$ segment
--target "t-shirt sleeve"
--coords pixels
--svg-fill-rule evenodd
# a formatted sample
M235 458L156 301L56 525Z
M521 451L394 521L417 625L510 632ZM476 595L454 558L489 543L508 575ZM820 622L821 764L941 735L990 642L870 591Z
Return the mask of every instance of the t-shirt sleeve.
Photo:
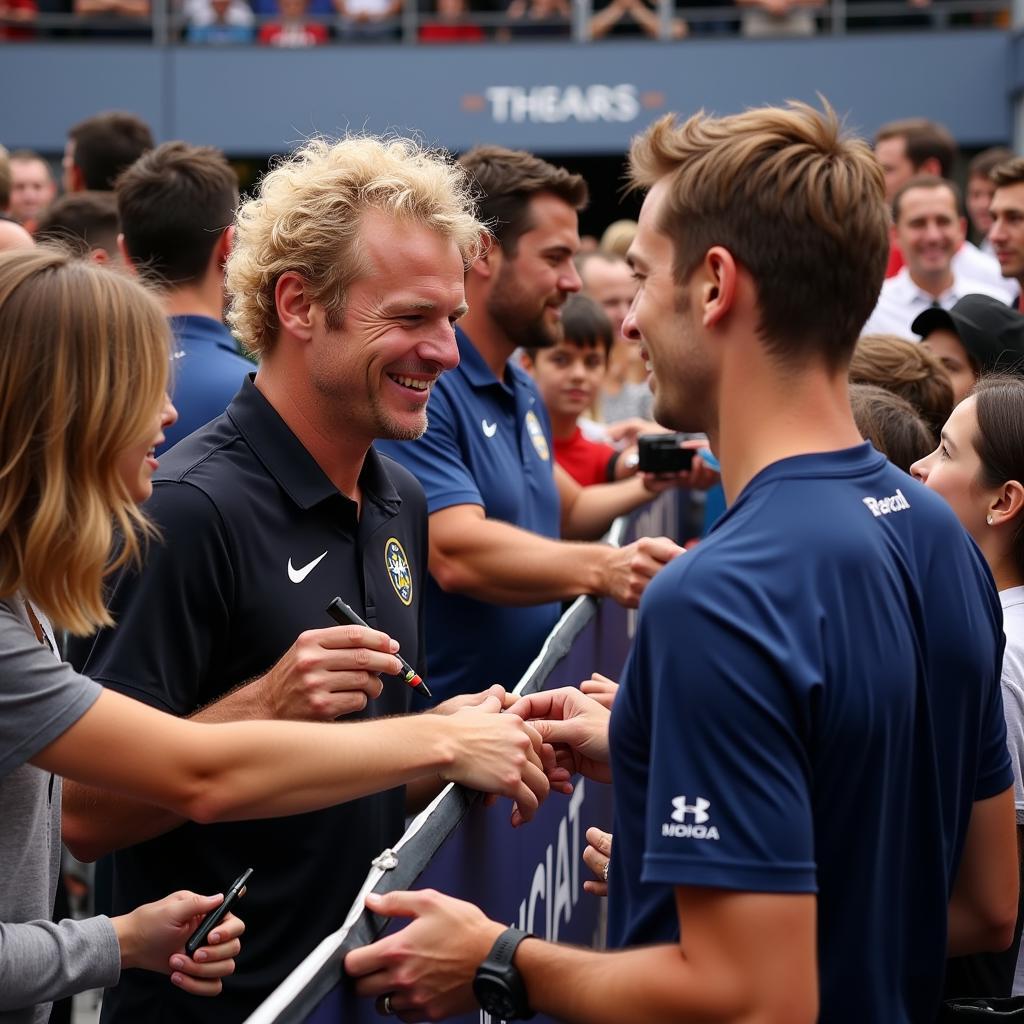
M443 384L435 385L428 407L428 426L425 434L415 441L376 441L376 447L406 467L418 479L426 494L428 513L433 513L454 505L473 504L487 507L467 464L467 459L459 438L458 421L452 406L452 396L444 389Z
M231 641L230 622L235 580L229 538L215 505L205 493L189 484L168 481L157 484L145 510L159 527L160 537L148 544L143 571L122 572L112 590L108 603L117 625L100 632L91 643L72 652L85 673L114 690L175 715L188 714L223 692L223 680L211 681L209 692L204 684L207 666L219 663L220 650Z
M57 659L49 649L39 643L31 627L8 602L0 602L0 768L0 778L30 760L41 750L62 734L88 710L99 696L101 688L91 680L75 672L70 665Z
M0 1011L17 1010L60 999L90 989L111 987L118 982L120 971L120 950L114 927L106 916L81 921L67 920L56 923L41 921L13 924L0 922Z
M1007 747L1013 770L1014 799L1017 825L1024 825L1024 783L1021 772L1024 761L1024 693L1021 689L1019 681L1009 678L1004 670L1001 687L1007 739Z
M782 653L793 647L783 634L785 623L766 615L752 625L753 614L741 582L721 573L683 573L672 587L652 585L642 610L632 669L638 679L650 679L651 760L648 786L642 882L783 893L816 891L811 795L801 723L803 698L794 684Z

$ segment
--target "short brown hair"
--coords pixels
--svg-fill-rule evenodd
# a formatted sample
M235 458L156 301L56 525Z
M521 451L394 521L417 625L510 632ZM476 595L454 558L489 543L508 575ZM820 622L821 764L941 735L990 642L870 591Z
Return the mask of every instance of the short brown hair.
M913 189L923 189L946 188L951 194L954 201L954 206L958 216L962 215L963 209L963 197L961 189L954 181L940 177L936 175L923 174L914 176L901 186L893 197L892 206L892 215L894 223L898 222L902 199L906 193Z
M204 277L214 248L224 231L231 225L238 202L238 182L236 174L221 151L210 146L193 146L181 141L172 141L144 154L122 174L117 183L116 194L125 246L133 264L150 282L172 286L195 283Z
M1003 147L991 147L980 152L969 162L967 173L968 179L976 177L990 178L993 170L1001 164L1013 158L1014 154L1010 149Z
M468 173L478 192L479 217L488 227L506 254L514 256L519 237L532 228L529 218L529 201L541 192L553 194L577 210L582 209L588 201L588 187L583 177L547 162L527 152L494 145L477 146L461 156L459 162Z
M149 126L134 114L122 111L111 111L95 115L74 125L67 134L74 143L73 163L81 173L85 188L91 190L112 190L119 175L154 144Z
M1015 157L997 165L990 173L990 178L998 188L1018 184L1024 181L1024 157Z
M771 353L792 361L814 352L833 367L846 361L861 329L877 302L888 257L889 220L881 168L865 142L846 137L836 114L827 104L823 113L795 100L785 108L761 108L725 118L712 118L701 112L679 125L670 113L656 122L631 145L630 172L635 186L649 187L666 176L671 181L658 228L672 240L675 249L674 272L677 283L684 284L712 246L722 245L751 273L757 285L759 312L758 332Z
M939 163L941 176L946 179L951 175L958 148L952 135L944 125L924 118L910 118L886 123L876 132L875 143L893 138L903 138L905 145L907 158L915 169L920 168L928 159L935 159Z
M876 334L859 337L853 352L849 369L850 383L879 386L904 398L920 413L936 436L952 411L954 404L954 397L951 382L939 359L923 345L892 335Z
M34 236L37 243L55 244L67 247L75 256L84 256L94 249L101 248L112 256L116 254L119 225L117 203L112 193L100 191L84 191L64 195L55 201L42 216Z
M881 387L867 384L851 384L849 388L851 407L857 428L863 438L869 442L895 465L909 473L912 464L930 453L935 448L935 436L914 407L902 397Z

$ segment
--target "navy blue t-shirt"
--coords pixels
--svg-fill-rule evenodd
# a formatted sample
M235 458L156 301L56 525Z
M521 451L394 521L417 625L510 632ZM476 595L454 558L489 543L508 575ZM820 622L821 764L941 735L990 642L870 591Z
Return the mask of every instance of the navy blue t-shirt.
M674 885L777 893L817 893L821 1021L853 1023L931 1021L937 1011L945 957L948 902L973 804L1012 785L999 685L1003 641L999 601L987 566L945 502L865 446L781 460L756 475L703 543L662 570L643 595L634 645L612 715L611 736L615 790L615 856L611 861L609 942L614 947L678 939Z
M426 492L429 514L460 504L482 505L488 518L500 520L550 538L558 538L561 529L559 496L553 477L551 431L547 412L529 375L509 362L504 380L497 379L462 330L456 329L461 365L442 375L434 386L428 405L428 430L419 440L406 442L377 441L374 446L413 472ZM558 602L520 607L498 605L443 591L430 575L427 592L428 683L439 700L459 693L476 692L496 682L510 688L518 682L559 617Z
M165 443L156 451L159 455L224 412L241 387L247 375L255 370L255 365L239 353L233 336L221 322L205 316L195 315L179 315L168 318L173 335L171 394L179 416L177 422L165 430Z

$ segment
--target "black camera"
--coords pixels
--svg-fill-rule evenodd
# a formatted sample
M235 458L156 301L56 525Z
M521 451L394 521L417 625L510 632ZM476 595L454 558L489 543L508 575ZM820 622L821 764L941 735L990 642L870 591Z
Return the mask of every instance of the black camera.
M681 443L685 440L685 435L677 433L660 433L656 434L639 435L637 439L638 457L637 470L644 473L676 473L690 469L695 449L681 447Z

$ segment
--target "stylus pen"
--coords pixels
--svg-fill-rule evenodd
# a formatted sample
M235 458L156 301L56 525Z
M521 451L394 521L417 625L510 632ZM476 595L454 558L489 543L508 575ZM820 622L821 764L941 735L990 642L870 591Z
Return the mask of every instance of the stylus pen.
M249 868L236 880L225 895L223 902L206 916L200 925L187 941L185 947L186 953L191 957L204 944L209 934L221 921L228 911L240 896L254 869Z
M337 596L328 605L326 611L335 621L342 625L356 625L370 628L366 622L349 606ZM402 678L404 682L417 692L428 698L432 698L432 694L423 680L415 670L398 654L396 656L402 665Z

